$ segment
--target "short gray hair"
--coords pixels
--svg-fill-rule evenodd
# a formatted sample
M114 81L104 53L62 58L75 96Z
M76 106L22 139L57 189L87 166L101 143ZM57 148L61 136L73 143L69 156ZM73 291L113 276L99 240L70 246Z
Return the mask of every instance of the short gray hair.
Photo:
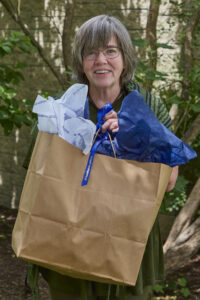
M123 24L116 18L112 16L106 15L100 15L90 19L83 24L78 30L75 36L73 47L73 78L77 80L79 83L83 83L88 84L87 78L83 71L83 53L89 49L97 49L101 47L106 47L108 43L112 36L116 36L117 39L122 50L124 61L126 67L121 76L121 83L122 85L132 79L135 70L136 64L136 57L134 51L132 42L129 34L127 30Z

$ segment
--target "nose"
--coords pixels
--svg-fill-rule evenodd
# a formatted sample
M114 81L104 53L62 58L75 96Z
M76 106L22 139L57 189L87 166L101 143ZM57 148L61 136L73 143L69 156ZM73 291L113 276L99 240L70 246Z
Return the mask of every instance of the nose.
M99 51L96 57L95 62L99 63L107 61L106 57L104 56L103 52Z

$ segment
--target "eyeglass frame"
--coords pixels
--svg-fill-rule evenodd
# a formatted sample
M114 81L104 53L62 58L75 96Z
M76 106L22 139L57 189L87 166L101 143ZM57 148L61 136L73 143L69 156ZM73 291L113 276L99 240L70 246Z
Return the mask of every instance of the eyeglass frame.
M104 56L105 58L110 60L111 58L111 60L117 58L119 55L121 51L122 53L122 48L118 46L109 46L104 49L102 50L91 50L95 52L94 55L95 53L95 58L88 59L87 57L87 53L85 56L83 53L83 59L87 60L88 61L95 61L99 55L100 51ZM117 54L118 55L110 58L105 56L107 55L104 54L104 52L105 50L110 49L114 49L112 48L120 50Z

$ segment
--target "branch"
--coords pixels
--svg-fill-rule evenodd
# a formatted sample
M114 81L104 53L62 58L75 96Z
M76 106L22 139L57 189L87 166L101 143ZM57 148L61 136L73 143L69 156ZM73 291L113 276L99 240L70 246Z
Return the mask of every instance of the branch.
M190 239L189 239L184 243L178 246L175 246L169 249L169 250L165 255L165 270L167 274L173 273L188 264L190 258L196 254L197 253L198 253L200 242L200 228L198 227L193 234Z
M189 106L190 102L191 104L192 99L190 99L190 101L188 105L187 106L187 107L181 117L179 121L177 123L179 124L176 124L174 131L175 134L179 128L188 115L190 109Z
M184 135L182 139L185 143L191 144L200 133L200 114L198 114L198 115Z
M56 69L56 68L51 61L47 59L44 53L43 49L40 45L35 39L31 32L29 30L27 25L25 24L24 23L21 18L15 10L15 9L10 0L0 0L0 1L6 10L16 23L20 26L21 30L25 33L25 35L29 37L31 42L33 46L35 46L38 51L39 54L43 60L50 69L51 71L58 81L62 89L66 89L66 82L62 76Z
M168 250L173 249L175 242L176 244L176 240L181 233L189 227L195 214L197 210L200 205L200 178L199 178L196 183L192 190L190 195L186 203L176 218L169 235L165 243L164 248L164 253L166 254Z
M178 112L178 105L176 104L172 104L172 105L169 112L170 117L172 121L172 124L174 122L177 116Z
M192 236L193 235L198 231L200 231L200 217L198 217L189 227L180 234L176 240L176 245L180 245L184 243L189 240Z

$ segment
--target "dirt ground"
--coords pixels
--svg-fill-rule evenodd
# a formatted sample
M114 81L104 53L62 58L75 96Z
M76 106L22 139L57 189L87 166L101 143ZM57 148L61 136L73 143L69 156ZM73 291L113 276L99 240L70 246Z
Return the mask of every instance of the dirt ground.
M13 210L0 206L0 300L32 300L31 293L29 288L25 286L25 280L27 269L27 262L17 259L11 247L11 237L12 231L17 214L17 210ZM39 279L39 283L41 298L41 300L48 300L50 299L46 282L45 282L41 276Z
M13 210L0 206L0 300L31 300L31 295L30 290L24 285L27 267L27 263L21 260L16 258L13 251L11 247L11 238L12 230L15 220L17 214L17 210ZM193 300L200 300L200 255L198 255L190 261L187 266L180 270L181 276L187 280L187 286L189 289L191 294L186 298L181 298L179 295L177 298L167 297L165 296L153 299L163 299L169 300L173 299L180 300L184 299ZM50 299L47 286L45 281L40 277L39 280L39 286L40 290L41 300L46 300ZM174 274L175 278L178 274Z

